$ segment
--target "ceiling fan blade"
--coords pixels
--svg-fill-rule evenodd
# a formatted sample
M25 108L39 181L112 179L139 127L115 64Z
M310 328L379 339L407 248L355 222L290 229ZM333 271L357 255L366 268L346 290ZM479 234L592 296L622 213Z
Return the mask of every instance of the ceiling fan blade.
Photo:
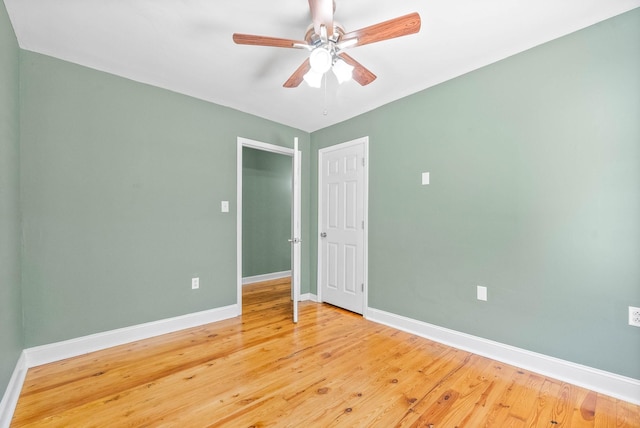
M339 57L343 59L346 63L354 67L353 72L353 79L362 86L366 86L375 80L378 77L350 56L343 52L339 54Z
M334 30L333 21L334 4L333 0L308 0L315 32L319 37L321 34L321 27L324 25L327 31L328 36L332 35Z
M294 88L299 86L304 79L304 75L311 69L310 61L308 57L301 65L289 78L284 84L283 86L287 88Z
M419 14L415 12L410 14L386 21L348 33L341 37L341 43L353 39L357 39L357 42L350 46L360 46L412 34L419 32L421 25L421 20Z
M248 45L263 46L290 48L305 48L308 46L307 42L289 39L245 34L233 33L233 41L238 44Z

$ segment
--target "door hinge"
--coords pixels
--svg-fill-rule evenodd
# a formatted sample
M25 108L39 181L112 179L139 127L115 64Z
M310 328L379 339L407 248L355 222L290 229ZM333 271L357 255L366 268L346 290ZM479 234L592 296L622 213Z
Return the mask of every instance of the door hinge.
M361 291L364 292L364 285L362 282L361 287Z
M365 158L362 158L362 165L364 168L365 164Z
M361 222L361 226L364 231L365 226L364 221L364 220Z

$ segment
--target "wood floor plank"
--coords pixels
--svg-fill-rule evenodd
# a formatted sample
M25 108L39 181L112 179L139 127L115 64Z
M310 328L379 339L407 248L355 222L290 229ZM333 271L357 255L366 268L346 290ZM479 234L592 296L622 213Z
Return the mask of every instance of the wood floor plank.
M357 315L329 305L306 302L300 303L300 320L298 324L291 323L290 282L281 279L247 286L243 288L243 316L140 341L29 369L10 427L301 427L492 427L640 427L640 407L587 390L370 322Z
M561 384L548 379L545 379L540 390L534 406L532 406L532 411L527 421L526 427L533 427L549 425L553 425L553 418L555 398L561 393Z
M363 381L359 389L358 397L363 397L360 406L369 410L365 416L360 416L359 420L366 426L391 424L396 423L414 406L416 402L433 388L437 382L438 376L428 376L428 367L424 365L433 362L451 362L443 355L452 350L428 341L421 341L413 342L413 337L409 336L408 344L415 349L405 351L400 355L396 354L391 367L393 371L388 376L380 377L377 383L370 383L365 375L360 377Z
M616 420L616 426L624 428L630 428L637 427L640 423L640 406L636 406L630 403L620 400L616 400L616 410L615 414Z
M595 425L600 428L619 428L617 423L617 419L614 415L616 410L616 400L610 397L602 396L599 395L596 402Z
M414 427L434 425L435 426L456 426L473 408L475 403L483 393L482 389L472 387L483 383L477 381L481 374L493 361L469 353L461 365L447 375L447 381L440 383L416 404L412 413L420 416L410 425ZM470 400L466 400L469 395L473 396Z
M468 353L450 348L440 348L436 354L432 352L415 362L414 376L410 378L403 378L398 383L396 393L387 400L379 400L369 394L370 400L379 402L377 412L372 413L371 417L367 420L373 425L383 426L388 425L408 426L420 414L416 413L416 408L424 398L433 393L441 384L444 377L453 372L461 365Z

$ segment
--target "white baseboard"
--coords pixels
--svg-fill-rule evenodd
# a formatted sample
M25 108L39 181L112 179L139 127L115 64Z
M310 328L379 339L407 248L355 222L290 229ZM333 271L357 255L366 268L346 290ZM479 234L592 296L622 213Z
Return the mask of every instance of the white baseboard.
M245 285L260 282L283 278L290 277L291 275L291 270L286 271L272 273L253 276L247 277L242 278L242 284Z
M148 338L230 318L240 315L240 309L238 304L228 306L147 323L132 326L45 345L25 349L27 367L32 367L120 345Z
M23 351L17 363L1 401L0 402L0 428L9 428L13 415L24 381L27 371L26 357L24 351Z
M372 308L366 308L367 319L441 343L528 370L635 404L640 404L640 380L622 376L612 373L537 353L448 329L391 313Z
M305 293L300 296L300 301L307 301L318 302L318 300L317 295L310 293Z

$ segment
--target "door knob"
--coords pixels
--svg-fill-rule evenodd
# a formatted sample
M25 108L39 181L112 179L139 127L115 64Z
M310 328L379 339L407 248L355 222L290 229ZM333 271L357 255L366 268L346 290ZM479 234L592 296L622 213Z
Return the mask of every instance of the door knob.
M325 232L323 232L319 235L323 238L325 238L327 235L327 233Z

